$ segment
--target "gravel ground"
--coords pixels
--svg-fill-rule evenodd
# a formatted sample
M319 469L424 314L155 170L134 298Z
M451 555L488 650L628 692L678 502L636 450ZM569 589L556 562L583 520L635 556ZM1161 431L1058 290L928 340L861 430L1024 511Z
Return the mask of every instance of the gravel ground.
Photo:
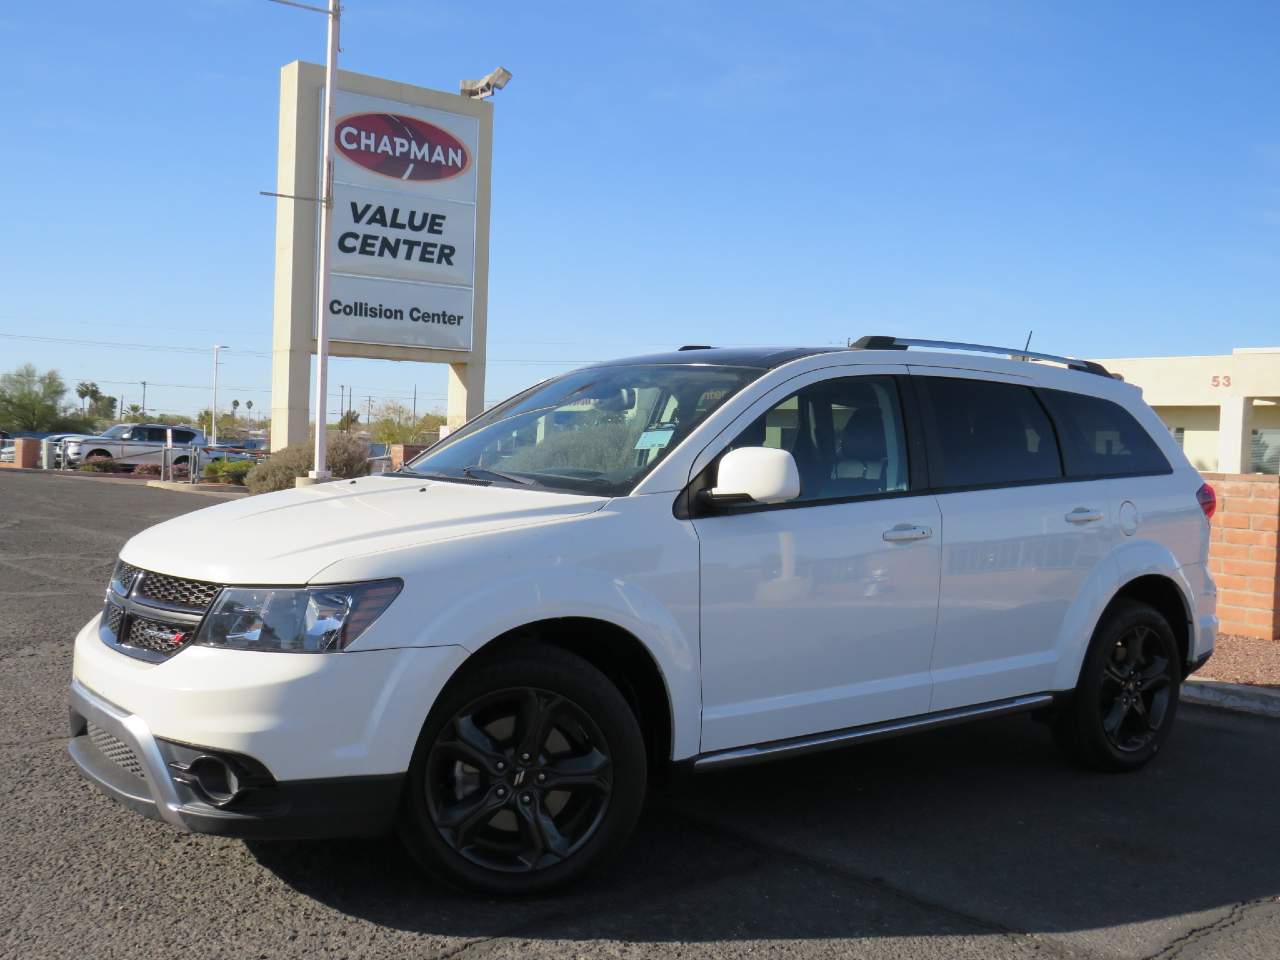
M555 897L505 903L458 896L418 874L393 840L256 844L183 834L124 810L81 780L66 754L66 699L72 635L98 608L115 553L134 531L210 503L209 498L122 484L0 472L0 861L0 958L210 958L493 958L633 957L637 958L856 957L862 960L1276 960L1280 955L1280 820L1271 814L1280 791L1280 722L1184 706L1168 748L1144 771L1124 777L1084 773L1062 762L1042 725L1014 716L782 763L698 776L678 775L653 790L637 834L619 863Z
M1269 641L1234 635L1218 636L1213 655L1207 664L1196 673L1196 677L1232 683L1259 685L1280 690L1280 641Z

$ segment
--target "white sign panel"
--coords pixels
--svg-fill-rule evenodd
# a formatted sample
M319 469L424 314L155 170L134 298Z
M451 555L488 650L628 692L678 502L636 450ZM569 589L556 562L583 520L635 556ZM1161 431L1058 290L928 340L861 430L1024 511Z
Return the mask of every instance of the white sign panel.
M474 275L475 205L449 200L394 194L335 182L331 230L333 239L329 262L333 271L347 274L472 285Z
M457 285L415 283L333 274L330 280L329 298L325 306L332 339L374 344L421 346L466 351L472 348L473 325L471 288Z
M335 100L333 209L329 252L330 294L325 306L329 316L329 336L335 340L468 351L471 347L475 255L478 122L474 117L339 90Z

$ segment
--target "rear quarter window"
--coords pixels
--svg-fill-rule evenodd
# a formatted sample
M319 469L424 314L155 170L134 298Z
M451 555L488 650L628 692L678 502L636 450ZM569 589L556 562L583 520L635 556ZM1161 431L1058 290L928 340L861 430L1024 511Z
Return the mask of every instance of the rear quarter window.
M1137 420L1119 404L1102 398L1056 390L1043 390L1042 395L1058 427L1065 466L1069 477L1093 477L1162 474L1171 472L1170 464L1153 439Z

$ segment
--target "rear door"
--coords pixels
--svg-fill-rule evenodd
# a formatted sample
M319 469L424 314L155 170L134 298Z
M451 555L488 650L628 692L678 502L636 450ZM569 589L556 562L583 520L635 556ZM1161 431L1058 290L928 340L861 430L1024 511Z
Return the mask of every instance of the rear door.
M938 626L932 661L933 711L1049 690L1059 654L1059 639L1068 609L1116 536L1111 503L1094 484L1067 480L1054 424L1030 381L1016 376L961 370L917 367L912 370L926 431L930 480L942 512L943 542Z

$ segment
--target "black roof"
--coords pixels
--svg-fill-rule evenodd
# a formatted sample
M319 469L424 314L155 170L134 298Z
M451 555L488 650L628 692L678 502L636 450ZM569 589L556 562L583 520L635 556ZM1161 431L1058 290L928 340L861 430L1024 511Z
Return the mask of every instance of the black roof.
M622 358L602 362L597 366L652 364L711 365L769 369L800 358L831 352L841 349L837 347L790 348L776 347L697 347L656 354Z

